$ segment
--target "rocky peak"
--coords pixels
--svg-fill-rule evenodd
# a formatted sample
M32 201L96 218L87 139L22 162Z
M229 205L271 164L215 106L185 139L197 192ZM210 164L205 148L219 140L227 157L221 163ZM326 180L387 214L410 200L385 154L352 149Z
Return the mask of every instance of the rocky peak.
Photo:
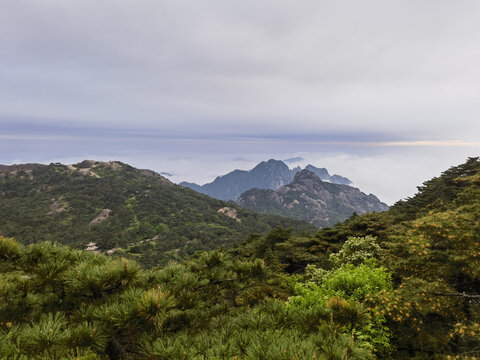
M310 171L317 175L322 181L325 181L338 184L349 185L353 182L352 181L345 177L336 174L332 175L331 176L326 168L318 168L310 164L305 167L305 169Z
M317 168L310 164L308 164L305 168L305 169L314 173L321 178L326 178L331 176L326 168Z
M268 172L277 171L284 171L286 172L291 170L289 168L283 161L271 159L269 160L260 162L256 167L252 169L252 172L265 171L270 171Z
M146 169L138 169L138 172L142 175L146 177L149 177L154 178L161 183L165 185L173 185L173 183L169 180L163 176L156 172L152 170Z
M90 160L83 160L83 161L76 164L70 165L75 168L80 169L106 168L110 168L115 171L117 171L121 169L121 168L126 165L119 161L107 161L109 162Z
M247 190L255 188L276 190L283 186L290 184L296 174L303 170L298 166L292 169L284 162L280 160L270 159L271 160L261 162L252 169L248 171L242 170L235 170L222 176L218 176L213 182L203 185L199 185L192 183L183 182L179 184L218 199L225 200L232 200L236 201L241 194ZM350 184L350 180L336 175L330 176L325 168L317 168L309 164L306 169L319 176L321 180L333 183Z
M361 214L372 211L383 211L388 209L387 205L381 202L373 194L367 195L356 188L347 185L331 183L320 179L316 174L311 171L305 169L296 173L291 183L274 190L252 189L241 194L238 200L239 205L256 211L273 214L277 214L310 222L320 227L331 226L337 222L345 220L354 213Z
M305 181L311 181L322 182L320 178L314 173L306 169L303 170L299 171L295 174L295 175L293 179L292 184L299 183L301 183Z

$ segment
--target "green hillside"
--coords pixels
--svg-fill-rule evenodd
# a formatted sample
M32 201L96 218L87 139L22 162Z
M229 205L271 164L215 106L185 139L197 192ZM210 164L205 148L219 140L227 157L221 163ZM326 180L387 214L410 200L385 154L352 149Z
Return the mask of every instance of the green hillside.
M265 234L251 234L247 240L231 249L197 253L193 258L182 263L172 262L161 268L144 270L134 261L87 252L49 243L36 243L24 246L10 238L0 237L0 359L165 359L201 360L208 359L265 360L342 359L478 359L480 355L480 160L471 157L466 163L448 170L438 177L424 183L414 197L398 203L386 212L353 216L345 222L312 234L295 232L291 229L278 227Z
M135 257L143 264L150 266L164 264L169 260L179 260L191 255L197 250L207 250L235 244L243 240L251 233L265 233L277 226L293 226L299 231L313 231L314 227L304 223L275 216L265 216L240 208L236 205L216 200L174 184L152 171L140 170L119 162L103 162L86 161L72 166L57 164L44 165L30 164L11 166L0 166L0 235L14 238L25 245L48 240L83 249L91 242L95 243L99 251Z
M396 349L395 358L444 358L448 356L468 359L480 356L480 162L478 158L469 158L464 164L451 168L438 177L425 182L414 197L396 203L389 211L355 216L331 228L323 229L314 235L296 235L286 231L277 231L275 236L253 237L236 250L238 255L250 258L262 255L270 265L281 264L288 273L297 273L307 269L307 273L317 274L317 286L324 284L324 273L330 271L334 265L331 254L339 252L346 239L371 237L376 239L379 249L376 258L392 275L394 290L363 298L363 303L380 316L385 316L387 325L395 335L392 340ZM366 249L360 241L350 249L361 255L372 253L372 247ZM315 297L317 293L313 291L309 296ZM303 281L310 281L307 275Z

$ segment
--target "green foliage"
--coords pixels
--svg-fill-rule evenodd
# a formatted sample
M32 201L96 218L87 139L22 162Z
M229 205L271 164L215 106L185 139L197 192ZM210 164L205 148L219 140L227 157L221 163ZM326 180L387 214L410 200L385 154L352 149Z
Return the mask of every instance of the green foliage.
M380 267L376 267L374 261L368 261L367 263L356 266L349 264L321 275L320 279L314 278L304 283L298 283L295 288L295 292L300 295L291 298L290 302L299 306L308 307L318 303L326 303L329 298L334 297L339 297L354 300L364 300L367 294L374 294L384 290L392 290L392 284L390 275L385 268Z
M451 168L446 171L440 176L427 181L421 186L418 187L418 193L412 198L397 202L391 209L391 213L400 219L405 220L413 220L420 214L433 210L437 210L442 211L448 208L448 206L465 188L469 186L469 182L457 181L460 179L464 179L477 174L480 169L480 162L478 157L470 158L463 164Z
M43 219L28 218L21 229L11 220L21 199L41 196L28 176L8 176L2 179L2 212L7 220L0 228L7 235L21 234L23 243L33 242L25 247L11 238L0 237L0 359L304 359L435 358L478 358L480 346L480 162L470 158L467 162L424 184L417 196L395 205L389 212L353 216L345 222L312 234L278 228L265 235L270 228L253 219L256 215L238 210L243 224L251 220L253 235L233 249L198 253L183 263L171 262L161 268L144 270L134 261L94 254L40 241L46 238L41 232L60 235L43 225ZM74 244L79 233L120 240L127 234L165 234L194 228L197 233L183 239L190 250L167 250L164 258L179 258L204 243L198 235L214 231L212 238L229 237L223 232L241 225L223 214L219 222L203 204L204 214L194 219L178 212L173 200L169 204L168 216L145 221L148 211L140 211L146 195L133 189L139 186L138 174L133 170L122 173L122 179L133 190L116 198L118 219L113 216L96 227L85 226L82 232L62 232L65 242ZM72 174L58 164L46 171L33 172L35 181L47 181L54 188ZM134 245L142 258L154 257L165 237L159 235L157 239ZM99 169L102 178L75 179L85 192L93 183L112 176L110 185L118 185L110 169ZM82 218L65 210L52 217L64 225ZM32 212L48 211L43 204L31 201ZM91 212L96 213L106 206L92 203ZM129 220L110 234L112 224ZM81 221L89 223L91 213ZM65 199L70 206L75 198ZM38 238L28 238L34 232Z
M0 275L0 358L13 359L223 359L229 358L266 360L318 358L339 359L368 359L373 358L365 341L356 340L337 330L345 324L341 315L332 320L326 307L314 307L306 309L293 309L284 305L287 295L284 277L276 273L260 259L248 260L237 258L224 251L199 253L191 260L182 264L172 262L162 269L144 271L134 262L123 259L111 258L47 243L34 244L24 247L9 239L0 237L1 254L15 254L1 258L0 262L4 271ZM282 231L276 231L269 237L272 242L281 237Z
M213 199L186 188L174 184L152 172L136 169L120 162L103 163L86 161L69 167L61 164L39 165L31 169L31 176L25 176L20 173L3 169L0 173L0 234L15 238L19 243L26 244L50 241L82 249L90 242L95 242L101 252L113 250L113 254L133 258L146 267L152 267L188 258L199 250L212 250L222 246L229 247L242 241L252 232L266 233L278 226L293 226L298 231L315 231L314 225L277 216L261 215L229 203ZM240 222L217 211L228 206L236 211ZM107 219L96 224L90 222L105 209L111 210Z
M306 284L315 278L318 287L330 272L330 265L320 251L334 253L341 243L345 242L351 237L376 237L381 250L378 262L392 274L393 289L366 294L362 303L372 315L372 320L383 318L382 326L387 326L395 336L391 339L392 344L399 349L394 355L399 358L424 357L453 357L479 356L479 332L475 326L479 323L478 313L480 288L479 246L480 239L480 162L477 158L470 158L466 163L448 170L439 177L426 182L414 197L398 203L389 211L379 214L367 214L353 217L345 222L317 232L309 246L299 246L291 250L317 256L316 267L307 266L303 287L309 289ZM333 255L330 259L338 266L344 260L336 261L340 255Z
M342 249L338 253L330 254L330 260L335 267L339 267L345 264L349 264L358 265L365 262L370 259L376 258L377 260L380 256L381 250L380 246L376 242L376 238L368 235L364 237L349 237L347 241L343 244Z
M373 311L371 307L364 305L365 301L381 293L393 291L393 286L390 273L384 267L378 267L377 260L373 257L378 249L375 243L375 239L371 237L365 238L355 238L351 237L344 245L336 257L332 255L337 267L329 271L312 266L308 266L305 276L305 282L300 282L295 285L295 295L289 299L289 305L303 309L318 306L324 306L329 309L333 320L340 325L343 331L351 334L359 339L367 342L369 347L379 354L388 354L392 348L390 342L391 335L389 330L385 325L386 320L384 315ZM342 266L338 260L341 259Z

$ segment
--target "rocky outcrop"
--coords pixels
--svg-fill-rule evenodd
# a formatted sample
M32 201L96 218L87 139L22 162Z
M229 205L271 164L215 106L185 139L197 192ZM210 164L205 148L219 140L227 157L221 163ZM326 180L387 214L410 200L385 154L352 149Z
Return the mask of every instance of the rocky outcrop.
M233 208L229 207L225 207L218 210L218 213L224 214L224 215L237 221L237 222L241 222L241 220L238 216L237 210Z
M53 202L50 207L50 211L47 215L54 216L59 213L66 210L68 206L68 205L63 199L63 197L61 197L57 200L53 199Z
M337 222L345 220L354 213L361 214L369 212L388 210L388 206L380 201L377 197L372 194L368 195L351 186L325 182L312 172L307 170L302 170L296 174L291 183L276 190L252 189L241 194L237 202L240 206L264 213L281 215L310 222L320 227L331 226Z
M91 227L92 225L96 225L108 219L109 216L112 211L113 210L107 209L103 209L100 214L97 215L90 223Z
M323 181L325 181L337 184L349 185L353 182L347 178L336 174L332 175L331 176L326 168L318 168L314 166L309 164L304 169L312 172L316 175Z
M158 173L154 171L146 169L140 169L139 171L142 176L154 178L160 183L166 185L173 185L173 183L169 180L164 177Z

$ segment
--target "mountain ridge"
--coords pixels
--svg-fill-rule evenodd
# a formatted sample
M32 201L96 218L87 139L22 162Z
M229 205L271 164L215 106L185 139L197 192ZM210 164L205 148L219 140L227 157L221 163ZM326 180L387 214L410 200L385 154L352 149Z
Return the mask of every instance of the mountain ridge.
M40 164L0 165L0 234L9 237L14 237L24 245L48 240L82 249L91 241L103 252L112 251L121 255L135 258L145 265L150 266L164 264L170 260L180 260L189 256L197 250L204 250L233 245L247 238L250 233L265 233L278 226L292 226L301 231L315 231L315 226L289 219L259 214L232 203L226 203L177 185L152 170L138 169L117 161L103 162L87 160L71 165L56 164L44 165ZM93 221L101 214L102 221Z
M298 166L291 169L282 160L269 159L271 160L261 162L250 170L234 170L224 175L218 176L212 182L202 185L189 182L180 182L179 185L186 187L214 198L227 201L230 200L236 201L241 194L247 190L254 188L275 190L282 186L290 183L293 179L296 173L302 169ZM306 168L318 175L322 180L342 184L351 184L350 179L337 175L330 175L327 169L315 167L309 164Z
M331 226L340 221L345 220L355 213L362 214L368 212L388 210L388 206L380 201L374 194L367 195L356 188L342 184L335 184L322 181L316 174L306 169L298 172L291 183L276 190L253 188L241 194L237 202L240 206L264 213L280 215L309 222L319 227Z

